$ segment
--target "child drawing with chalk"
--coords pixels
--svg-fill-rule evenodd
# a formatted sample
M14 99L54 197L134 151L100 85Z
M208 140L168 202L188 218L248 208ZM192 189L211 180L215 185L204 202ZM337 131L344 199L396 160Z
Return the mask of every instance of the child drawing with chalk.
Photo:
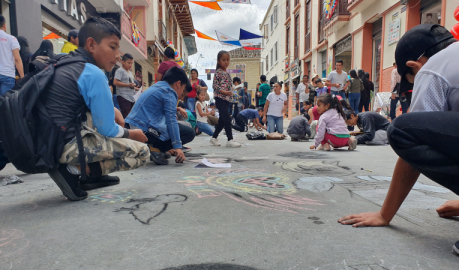
M345 122L346 116L339 100L336 96L327 93L320 96L317 101L317 111L320 115L317 131L315 138L315 144L309 148L312 149L330 151L331 147L338 148L348 146L348 150L355 150L357 146L357 141L352 137L350 135Z
M219 111L220 115L214 134L210 141L211 144L215 146L222 146L218 141L218 136L224 127L228 141L225 147L241 147L241 144L233 140L232 129L231 117L229 112L230 100L233 94L232 89L232 80L230 74L226 70L230 63L230 54L226 51L220 51L217 56L217 62L216 73L214 77L213 84L214 93L216 106Z

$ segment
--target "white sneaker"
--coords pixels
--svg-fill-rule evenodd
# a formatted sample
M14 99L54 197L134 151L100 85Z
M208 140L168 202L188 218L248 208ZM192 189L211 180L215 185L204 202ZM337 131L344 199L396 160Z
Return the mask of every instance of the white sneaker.
M221 144L217 141L219 140L215 138L211 138L210 141L210 143L214 146L221 146Z
M234 148L241 147L241 144L237 142L236 142L233 140L229 141L228 141L226 145L226 147Z
M316 133L316 128L318 124L318 120L316 120L312 122L310 126L310 128L311 134L309 138L313 139L315 137Z
M357 145L358 141L354 138L356 137L350 137L349 140L349 146L348 150L352 151L356 149L357 147Z

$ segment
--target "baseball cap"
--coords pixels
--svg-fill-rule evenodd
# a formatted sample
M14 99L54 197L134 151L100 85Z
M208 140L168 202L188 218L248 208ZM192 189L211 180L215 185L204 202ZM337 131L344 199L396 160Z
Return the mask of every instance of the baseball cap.
M74 29L70 31L69 32L68 37L71 38L69 37L74 37L74 38L78 37L79 33L79 30Z
M400 93L403 93L413 89L413 84L408 81L405 76L411 69L405 64L409 61L416 61L425 54L425 52L442 42L453 38L453 36L447 29L442 26L434 24L422 24L416 26L405 33L400 40L397 45L395 53L395 58L397 66L397 70L401 77L400 89Z

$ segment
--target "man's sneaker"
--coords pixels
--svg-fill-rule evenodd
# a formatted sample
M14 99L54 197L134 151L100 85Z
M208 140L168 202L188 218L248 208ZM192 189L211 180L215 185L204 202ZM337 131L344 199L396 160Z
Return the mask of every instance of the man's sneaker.
M192 149L188 147L182 146L182 151L183 153L187 153L192 151Z
M120 183L120 178L115 176L114 176L102 175L104 176L94 177L89 177L86 181L81 183L81 188L84 190L90 190L109 186L116 185Z
M170 159L172 155L170 152L164 152L166 153L162 153L163 157L166 159Z
M226 147L234 148L241 147L241 144L237 142L233 141L235 140L231 140L227 142Z
M316 128L318 124L318 120L316 120L312 122L310 128L311 133L310 137L312 140L315 136L316 134Z
M168 165L168 160L163 157L162 153L158 152L151 152L150 155L150 160L154 162L158 165Z
M72 201L78 201L83 200L87 198L88 194L87 192L82 190L80 186L80 176L71 174L67 168L67 164L60 164L59 169L47 174L51 177L67 198Z
M349 140L349 146L348 150L352 151L356 149L357 147L357 145L358 141L354 138L356 137L350 137Z
M219 140L215 138L211 138L210 141L210 143L214 146L221 146L221 144L217 141Z
M459 255L459 241L457 241L453 246L453 252L457 255Z

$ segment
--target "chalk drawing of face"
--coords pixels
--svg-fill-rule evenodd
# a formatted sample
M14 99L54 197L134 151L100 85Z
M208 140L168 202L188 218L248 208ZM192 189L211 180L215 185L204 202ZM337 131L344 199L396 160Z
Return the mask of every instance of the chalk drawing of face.
M115 211L116 212L127 211L137 220L141 223L146 225L150 225L150 221L164 213L167 209L170 203L177 203L186 201L189 198L185 195L179 194L167 194L165 195L159 195L153 198L132 199L126 203L136 203L133 207L127 208L121 208Z
M340 166L338 161L330 161L310 160L305 161L283 162L275 162L274 165L288 171L297 172L305 175L316 176L327 176L332 177L352 175L353 173L348 167Z

